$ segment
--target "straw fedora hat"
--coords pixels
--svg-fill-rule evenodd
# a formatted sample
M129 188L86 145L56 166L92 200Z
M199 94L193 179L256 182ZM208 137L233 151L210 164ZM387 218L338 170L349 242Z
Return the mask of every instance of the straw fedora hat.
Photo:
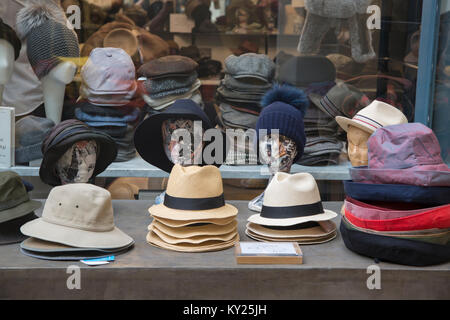
M132 238L125 234L114 225L113 211L110 193L106 190L95 185L82 183L76 183L56 187L51 190L43 210L42 217L29 222L22 226L20 230L24 234L30 237L75 247L108 249L124 247L134 242Z
M329 235L321 237L311 237L291 238L287 239L291 242L296 242L300 244L305 245L319 244L331 241L332 240L337 236L337 232L335 231ZM247 229L245 232L247 236L255 240L265 242L284 242L288 240L285 238L279 238L262 236L254 233L251 231Z
M203 167L195 166L183 167L177 163L173 168L168 180L168 184L163 204L155 205L149 208L149 212L153 217L182 221L193 221L213 219L221 219L235 217L238 211L233 205L225 204L224 200L222 178L219 170L216 166L208 165Z
M228 234L232 232L237 232L237 221L234 219L232 222L226 225L202 224L195 226L190 226L178 228L174 228L166 225L156 220L155 219L152 223L148 228L150 232L151 229L156 229L171 237L176 238L184 239L188 238L192 238L202 236L222 236Z
M351 119L345 117L339 116L335 118L337 122L343 130L347 131L349 125L359 128L367 132L371 133L380 128L387 126L407 123L408 121L405 115L398 109L386 103L376 100L366 107L362 109Z
M331 221L321 221L317 226L302 228L268 228L258 224L248 223L246 227L251 233L265 237L278 238L282 238L288 240L291 238L319 238L328 236L337 230L336 225Z
M153 217L155 222L156 221L157 221L166 226L174 228L186 227L195 226L196 224L200 224L202 223L221 226L227 225L231 223L236 219L233 215L232 217L220 219L205 219L193 221L182 221L167 219L159 217Z
M132 32L134 31L124 28L117 28L109 32L105 37L103 41L103 47L122 48L131 58L137 53L139 44L137 36Z
M318 187L314 177L308 173L300 173L291 175L283 172L278 172L269 184L265 191L262 210L260 214L256 214L249 217L247 221L257 224L268 226L290 226L311 221L326 221L334 218L338 215L334 212L323 208Z
M196 244L196 245L212 241L219 241L226 242L232 240L237 234L237 229L229 233L220 235L214 235L198 236L187 238L178 238L170 236L151 226L150 231L154 232L157 236L167 244L177 245L180 244Z
M151 230L147 235L146 239L148 243L154 246L165 249L169 249L174 251L185 252L203 252L223 250L234 246L239 240L239 236L237 233L231 240L227 241L219 241L217 240L209 241L199 244L186 243L180 244L175 245L166 243L160 238Z

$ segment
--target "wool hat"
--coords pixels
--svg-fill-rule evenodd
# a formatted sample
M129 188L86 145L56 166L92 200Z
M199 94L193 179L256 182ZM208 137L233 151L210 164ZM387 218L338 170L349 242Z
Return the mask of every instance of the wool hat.
M190 58L182 56L176 55L169 55L171 56L166 56L150 61L143 65L138 69L138 75L146 77L150 79L156 79L160 78L181 76L184 77L188 75L193 73L197 69L198 65L195 61Z
M21 48L22 47L21 42L13 28L11 28L8 24L4 23L2 19L0 17L0 39L1 39L5 40L11 44L14 50L15 59L16 61L19 56Z
M43 140L55 125L52 120L45 118L29 115L17 121L15 125L15 156L16 162L21 164L29 162L33 160L40 159L43 157L41 149Z
M37 77L41 79L60 63L63 62L62 58L76 58L80 57L78 40L74 31L69 29L66 25L66 19L63 10L57 5L51 1L46 1L34 2L30 1L17 13L17 31L21 39L26 39L28 59Z
M66 151L76 142L86 140L95 140L98 146L97 154L97 158L92 179L102 172L113 162L117 155L117 148L114 141L111 137L104 133L90 129L88 125L78 120L73 119L61 122L52 129L44 141L42 147L43 159L40 167L39 174L42 181L50 185L56 186L61 184L60 178L57 176L55 168L57 162Z
M249 217L247 221L257 224L267 226L291 226L312 221L324 221L333 219L338 215L334 212L323 208L318 187L314 177L308 173L300 173L291 175L283 172L277 172L267 187L264 193L263 206L260 214L256 214Z
M333 118L340 116L351 118L358 112L370 103L369 98L354 86L343 83L339 83L334 87L323 97L317 94L312 93L308 96L314 104L321 110Z
M296 161L302 156L306 141L303 119L305 111L309 104L309 102L304 92L299 89L285 85L279 86L277 85L266 93L262 99L261 104L263 108L256 125L256 129L258 133L263 129L267 130L267 134L271 134L271 130L278 129L280 134L294 140L297 146L298 153L294 161ZM259 140L259 133L256 138Z
M393 106L383 102L376 100L355 114L352 119L346 117L338 116L335 118L340 127L345 131L347 131L349 125L356 127L364 131L371 133L380 128L398 124L404 124L408 122L406 116L399 110Z
M343 181L345 194L350 197L361 201L378 201L393 202L416 203L427 204L431 206L448 205L448 196L450 193L450 187L427 187L411 185L395 184L381 184L361 183L350 181Z
M42 217L26 224L21 227L21 232L26 235L43 240L54 242L74 247L107 249L120 248L127 246L134 242L133 239L124 233L114 225L114 220L112 202L110 193L106 190L95 185L82 183L75 183L56 187L51 190L43 210Z
M266 55L262 54L251 53L247 53L239 56L232 55L228 56L225 60L225 64L226 72L236 79L249 78L255 78L261 80L265 82L272 82L275 72L275 65L273 61Z
M26 189L19 175L12 171L4 171L0 173L0 224L11 220L25 216L41 207L41 202L30 200Z
M390 184L405 184L423 186L435 186L450 187L450 169L444 162L441 156L441 149L437 138L431 129L420 123L411 123L407 124L395 125L379 129L369 137L367 144L368 148L368 167L358 167L349 169L352 180L356 182Z
M287 59L284 63L280 64L277 78L280 83L286 83L298 87L307 87L311 84L316 83L334 82L336 79L336 68L330 60L323 56L308 56L293 56Z
M449 262L450 260L450 251L447 245L441 245L406 239L400 239L393 237L377 235L364 232L357 230L353 230L347 225L345 217L343 217L340 226L340 232L345 245L348 249L362 255L378 259L384 261L413 266L426 266Z
M95 48L91 53L88 60L81 70L82 82L82 87L81 91L85 90L88 100L90 95L95 95L100 96L113 94L118 95L122 94L132 97L136 91L135 70L133 62L128 54L122 48Z
M208 117L205 113L194 101L186 99L178 100L162 112L150 115L147 119L140 123L136 130L134 138L134 143L138 152L145 161L167 172L171 172L173 164L167 156L164 151L162 132L161 126L164 121L168 119L177 118L191 119L195 121L201 121L203 130L211 129L212 126Z
M157 218L195 222L198 220L221 219L232 217L236 217L238 210L233 206L225 203L223 192L223 187L221 173L217 167L208 165L203 167L195 166L182 167L181 165L175 164L170 174L163 204L155 205L149 208L149 213L153 216Z

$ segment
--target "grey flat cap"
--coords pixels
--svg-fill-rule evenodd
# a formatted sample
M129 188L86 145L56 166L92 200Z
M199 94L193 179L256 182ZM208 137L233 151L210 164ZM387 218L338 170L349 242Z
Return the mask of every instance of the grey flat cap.
M233 78L237 79L244 78L254 78L259 79L266 82L271 82L274 76L275 70L275 65L273 61L266 55L262 54L251 53L247 53L239 56L232 55L226 58L225 63L226 69L226 73L230 74Z

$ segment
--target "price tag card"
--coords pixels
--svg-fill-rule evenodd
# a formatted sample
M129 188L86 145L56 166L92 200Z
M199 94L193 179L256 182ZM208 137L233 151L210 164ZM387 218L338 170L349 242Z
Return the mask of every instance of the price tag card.
M240 242L236 245L236 249L235 253L238 264L302 264L303 260L303 254L298 244L293 242Z

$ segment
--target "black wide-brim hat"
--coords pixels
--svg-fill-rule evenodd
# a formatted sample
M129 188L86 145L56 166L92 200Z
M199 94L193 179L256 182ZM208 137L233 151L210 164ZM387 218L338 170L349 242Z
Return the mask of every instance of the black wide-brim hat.
M134 138L134 142L136 149L142 158L147 162L155 166L168 173L170 173L174 165L166 155L164 150L162 132L161 126L164 121L170 119L188 119L201 121L203 130L207 130L213 128L211 122L206 114L194 101L187 99L179 99L161 113L156 113L151 115L138 126L135 132Z
M433 206L445 205L449 203L450 187L429 187L398 184L379 184L354 182L349 180L350 181L343 181L344 189L346 195L354 199L361 201L372 201L395 202L416 203L427 204Z
M68 120L69 123L62 122L53 129L44 141L42 148L43 158L40 168L39 173L41 180L46 183L53 186L61 185L61 181L56 172L56 163L71 146L78 141L89 140L94 140L97 144L97 158L93 175L91 179L95 178L99 174L103 172L115 159L117 155L117 147L113 139L108 135L102 132L93 130L84 123L77 120Z
M20 230L21 226L30 221L38 218L34 212L30 212L30 213L20 217L0 223L0 245L4 245L16 243L21 242L29 237L22 234Z
M343 217L340 224L340 232L346 247L352 251L365 256L378 259L382 261L411 266L427 266L450 262L450 251L448 245L443 245L411 240L373 234L351 229Z

